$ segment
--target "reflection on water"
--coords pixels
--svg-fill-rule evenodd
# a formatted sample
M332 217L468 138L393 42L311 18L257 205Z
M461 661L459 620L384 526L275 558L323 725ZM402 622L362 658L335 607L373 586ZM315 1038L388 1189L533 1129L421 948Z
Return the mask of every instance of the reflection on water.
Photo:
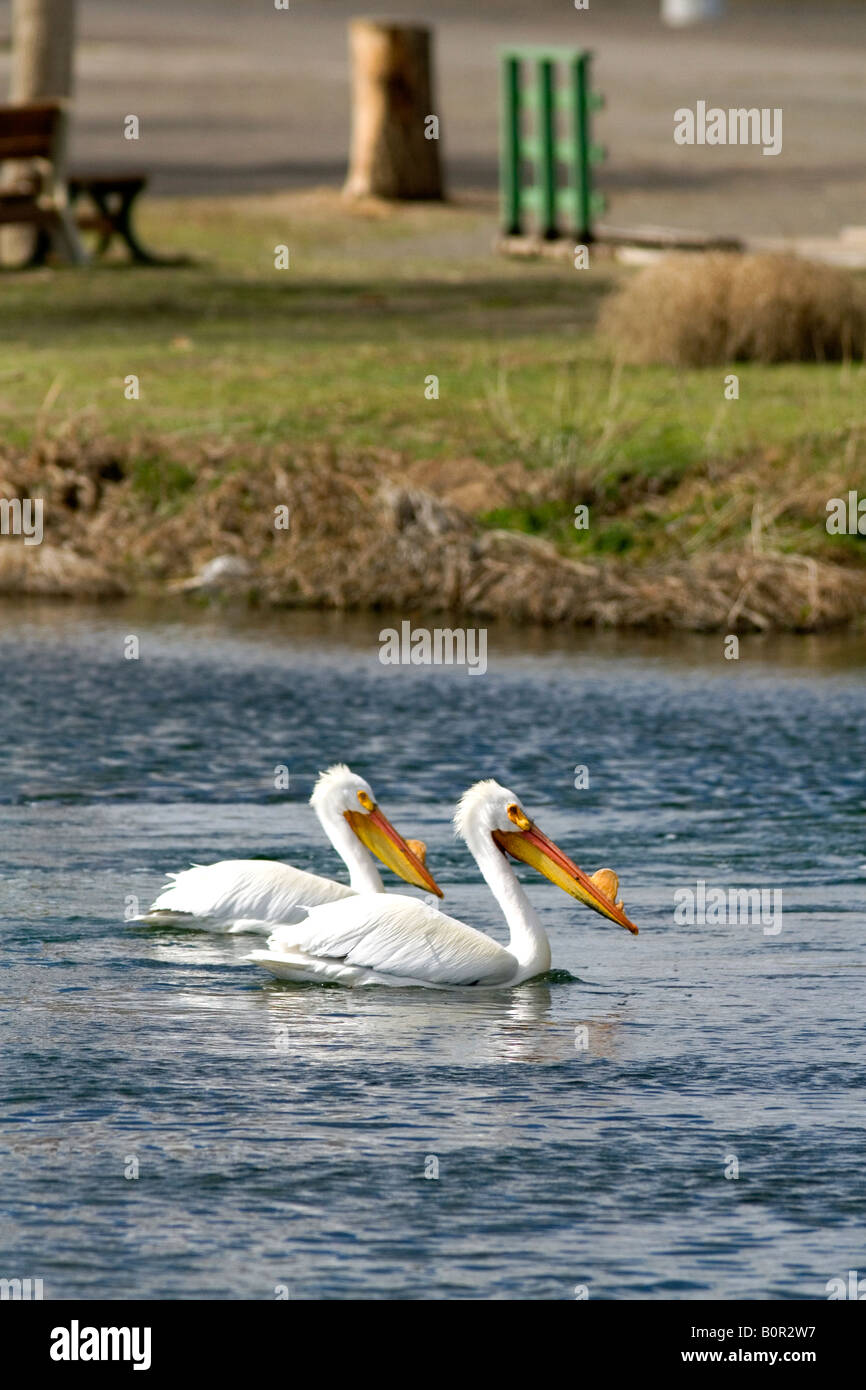
M356 1014L345 1002L345 992L337 989L297 988L271 981L262 988L273 1031L275 1048L284 1056L308 1061L320 1051L333 1062L343 1061L354 1067L364 1060L375 1061L384 1045L395 1058L404 1055L408 1062L420 1048L429 1064L473 1065L501 1062L559 1061L575 1045L567 1024L551 1024L551 994L546 984L531 982L514 991L480 991L469 994L457 990L395 989L382 996L381 991ZM323 1007L307 1002L310 996L326 996Z
M154 634L160 646L181 648L184 653L209 652L224 642L236 652L239 644L287 646L322 661L340 661L347 650L377 656L380 630L404 619L405 614L373 614L299 609L281 613L214 601L198 607L187 599L161 597L157 600L135 599L106 604L60 604L34 599L17 599L14 604L0 602L0 634L19 642L38 632L40 640L100 642L143 628ZM511 660L560 657L569 665L581 660L636 660L662 663L667 669L717 667L724 641L718 635L686 632L658 633L611 629L604 630L517 626L498 620L488 625L490 655ZM823 674L860 670L866 665L866 634L839 629L820 634L753 633L740 636L740 649L745 668L768 664L777 671Z
M743 640L740 663L724 663L717 637L646 638L490 629L488 675L382 668L376 658L380 619L121 605L99 610L22 603L0 611L0 1061L4 1074L2 1275L39 1274L49 1297L272 1297L275 1283L288 1283L293 1297L570 1297L577 1282L599 1297L824 1297L827 1278L858 1263L864 1210L862 1182L864 839L863 641L838 638ZM502 938L500 913L449 827L454 799L477 776L498 775L584 867L614 866L641 937L633 939L526 872L526 885L552 940L553 971L512 991L346 990L278 984L243 960L255 940L125 923L128 902L149 903L170 869L231 856L271 855L332 876L342 872L305 802L317 769L341 758L367 775L394 821L425 841L449 911ZM701 880L784 890L783 931L773 939L752 928L673 923L673 891ZM126 633L140 635L141 660L121 660ZM274 792L273 767L290 767L290 793ZM723 1177L728 1154L740 1157L739 1182ZM574 765L589 767L590 788L575 790Z

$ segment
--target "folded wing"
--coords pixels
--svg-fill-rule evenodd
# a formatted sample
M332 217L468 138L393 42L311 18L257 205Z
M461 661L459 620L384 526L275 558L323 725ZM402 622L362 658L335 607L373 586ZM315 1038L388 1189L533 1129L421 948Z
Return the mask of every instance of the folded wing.
M353 890L347 886L277 862L257 860L229 860L206 866L196 866L171 876L173 882L163 890L151 907L148 917L160 914L180 914L208 920L213 923L228 923L249 920L284 924L304 915L307 907L334 902L354 896Z
M298 923L279 926L268 939L268 953L275 961L282 957L353 967L410 982L461 985L501 983L512 977L517 966L514 956L490 937L408 895L361 895L313 909ZM261 954L257 960L267 965Z

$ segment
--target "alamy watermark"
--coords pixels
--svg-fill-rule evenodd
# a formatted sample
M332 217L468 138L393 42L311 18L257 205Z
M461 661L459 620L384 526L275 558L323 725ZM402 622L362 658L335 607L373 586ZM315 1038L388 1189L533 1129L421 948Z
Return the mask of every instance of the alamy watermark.
M484 674L487 668L487 629L440 629L412 628L411 621L403 620L399 631L394 628L382 629L379 634L379 661L384 665L450 665L467 667L469 674Z
M0 1278L0 1301L27 1301L32 1300L39 1301L44 1299L44 1286L42 1277L34 1278Z
M730 108L708 107L706 101L698 100L695 110L681 107L674 112L674 141L679 145L761 145L763 156L776 156L782 152L782 108Z
M73 1319L68 1327L60 1325L52 1329L49 1355L54 1362L69 1361L131 1362L134 1371L149 1370L151 1362L152 1329L148 1327L112 1326L81 1326L77 1319Z
M860 499L856 490L849 490L846 498L830 498L826 504L827 517L826 530L830 534L866 535L866 497Z
M705 881L699 879L694 887L677 888L674 893L674 921L679 925L760 925L765 936L778 936L782 925L782 890L778 888L725 888L708 885Z
M849 1270L847 1276L847 1283L844 1276L836 1276L827 1281L825 1288L829 1300L847 1300L866 1301L866 1278L859 1278L858 1270Z
M25 545L40 545L43 539L43 499L0 498L0 536L23 536Z

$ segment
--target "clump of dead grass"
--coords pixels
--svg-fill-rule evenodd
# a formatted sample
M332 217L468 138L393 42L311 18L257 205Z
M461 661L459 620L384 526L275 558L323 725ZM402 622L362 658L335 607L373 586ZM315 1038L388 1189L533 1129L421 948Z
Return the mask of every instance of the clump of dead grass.
M828 361L863 357L866 346L866 292L861 282L844 271L791 256L774 254L692 253L669 256L641 271L605 305L599 328L625 363L700 367L740 361L771 363L798 361Z

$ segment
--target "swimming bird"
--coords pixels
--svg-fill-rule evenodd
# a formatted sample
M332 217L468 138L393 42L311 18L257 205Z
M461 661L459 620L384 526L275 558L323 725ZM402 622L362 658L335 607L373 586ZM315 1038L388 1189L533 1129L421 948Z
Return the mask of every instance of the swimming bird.
M551 954L547 935L512 867L509 856L534 867L569 894L636 935L638 931L616 899L618 880L611 869L588 876L529 819L515 794L491 779L471 786L459 802L454 819L456 832L465 842L503 912L511 936L505 947L484 933L408 895L362 896L313 908L301 922L278 926L268 939L266 951L253 952L247 959L264 967L275 977L295 981L333 982L349 986L372 985L443 987L450 986L513 986L550 970Z
M383 894L384 888L373 854L407 882L442 897L442 893L425 864L425 847L421 841L405 841L378 807L368 782L340 763L321 773L309 800L329 840L349 870L349 885L281 863L261 860L228 860L168 875L172 880L140 920L152 923L172 921L223 932L272 932L276 923L287 924L303 919L307 909L363 894Z

